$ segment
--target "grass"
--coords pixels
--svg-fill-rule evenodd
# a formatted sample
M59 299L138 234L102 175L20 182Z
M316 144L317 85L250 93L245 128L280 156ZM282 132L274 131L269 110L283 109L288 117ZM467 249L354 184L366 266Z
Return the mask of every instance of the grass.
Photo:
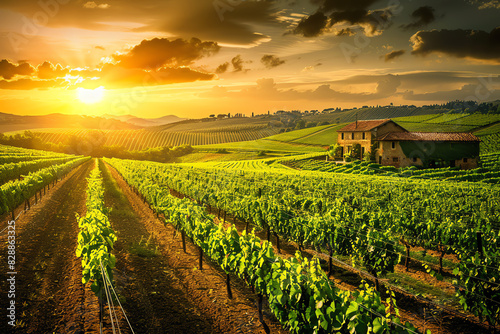
M299 138L293 141L295 143L314 145L329 146L337 143L338 135L337 131L347 124L341 124L339 125L334 125L305 137Z
M130 253L141 257L147 258L151 258L156 256L160 254L160 253L153 234L152 233L146 241L141 235L141 239L138 243L134 243L130 245L129 250Z
M259 156L259 152L249 152L229 151L229 153L225 153L223 154L219 153L207 152L196 152L180 157L175 161L178 163L184 163L207 162L213 162L236 161L240 161L257 159L262 158ZM265 157L279 157L283 156L283 153L276 153L274 154L266 153Z
M224 148L228 150L246 152L252 152L266 151L275 153L294 152L300 153L313 152L320 152L326 150L322 147L318 146L309 146L305 145L295 144L272 140L266 139L259 139L259 140L239 142L197 146L194 148L201 150L207 151L208 150L215 150Z
M315 133L329 128L335 126L333 125L326 125L322 126L319 126L297 130L292 131L283 133L268 137L266 139L279 141L286 142L293 141L303 137L311 135Z

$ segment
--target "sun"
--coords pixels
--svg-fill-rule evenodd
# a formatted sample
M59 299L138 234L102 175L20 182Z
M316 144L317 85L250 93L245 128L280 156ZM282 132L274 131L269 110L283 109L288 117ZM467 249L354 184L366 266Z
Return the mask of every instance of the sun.
M104 98L105 90L103 86L100 86L100 87L93 89L77 88L77 93L78 99L82 102L86 104L94 104L100 102Z

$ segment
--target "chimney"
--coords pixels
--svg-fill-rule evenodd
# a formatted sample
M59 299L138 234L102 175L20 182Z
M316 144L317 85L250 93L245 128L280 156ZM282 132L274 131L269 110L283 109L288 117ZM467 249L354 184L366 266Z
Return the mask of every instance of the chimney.
M356 117L355 128L357 128L358 122L358 117L356 112Z

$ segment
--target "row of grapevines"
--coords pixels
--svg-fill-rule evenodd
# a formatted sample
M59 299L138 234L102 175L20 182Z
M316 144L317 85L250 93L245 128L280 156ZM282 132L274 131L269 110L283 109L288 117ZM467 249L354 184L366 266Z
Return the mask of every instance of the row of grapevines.
M276 256L270 244L262 241L252 233L239 235L234 227L224 228L222 224L218 225L214 224L212 215L207 214L206 210L189 199L180 199L170 195L168 188L154 183L154 174L138 168L145 163L113 159L109 159L108 163L115 167L128 183L144 196L156 211L165 215L177 229L184 231L201 249L228 273L233 273L244 279L259 292L268 296L271 309L284 326L297 333L339 332L408 333L416 330L409 322L402 325L399 319L391 314L382 302L379 294L367 286L360 292L350 292L341 290L335 287L322 270L317 259L310 260L304 259L297 253L297 257L285 260Z
M80 230L78 236L78 245L76 251L76 256L82 258L82 283L86 284L91 281L91 289L96 295L100 296L105 283L102 273L101 264L106 272L108 277L112 282L112 270L115 266L116 260L111 251L117 238L110 224L107 214L107 210L104 205L104 191L103 182L99 168L96 166L91 172L88 181L86 206L88 211L85 216L81 217L77 216L78 225Z
M324 188L320 186L326 183L324 178L310 177L304 173L284 176L267 172L257 178L248 178L247 172L189 168L156 164L137 166L144 173L151 173L156 184L168 186L200 201L234 214L259 226L270 230L289 240L310 245L317 248L328 249L338 254L349 255L357 262L362 264L376 276L391 271L400 258L394 247L400 240L407 248L417 246L456 254L463 259L455 272L462 287L457 290L464 307L494 323L499 320L500 297L481 287L486 282L496 290L498 283L500 266L498 262L500 241L498 226L499 212L499 197L498 186L465 185L461 187L443 182L404 180L390 182L391 191L387 191L387 179L383 183L381 178L369 180L332 177L335 182ZM478 249L476 238L477 232L481 232L483 241L481 249L488 261L470 263L468 254L474 254ZM279 181L288 183L288 188L278 186Z
M67 162L75 159L80 157L70 156L65 157L49 158L44 159L40 159L29 161L23 161L15 163L7 163L0 166L0 185L10 180L18 178L31 172L34 172L40 169L59 164Z
M52 182L58 179L89 159L88 157L82 157L65 163L45 168L26 176L21 180L14 180L6 183L0 186L0 215L13 210L24 201L28 200L36 193Z

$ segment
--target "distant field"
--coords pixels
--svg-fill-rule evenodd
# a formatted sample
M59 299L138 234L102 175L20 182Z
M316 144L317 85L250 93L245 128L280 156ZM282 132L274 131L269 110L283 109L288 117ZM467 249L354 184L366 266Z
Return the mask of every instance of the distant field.
M65 130L57 129L57 131L45 132L42 131L38 132L43 141L58 143L67 141L71 136L75 136L91 142L94 141L101 143L107 146L119 146L124 147L129 150L142 150L147 148L151 148L167 146L193 145L202 145L254 140L270 136L277 133L279 129L262 126L260 127L253 125L238 128L222 129L217 130L215 128L205 132L201 129L196 132L177 132L157 130L102 130Z
M242 151L258 151L281 152L295 152L304 153L311 152L320 152L326 150L322 147L318 146L311 146L282 142L273 140L263 139L253 141L239 142L209 145L198 146L194 148L205 150L213 150L222 149Z

